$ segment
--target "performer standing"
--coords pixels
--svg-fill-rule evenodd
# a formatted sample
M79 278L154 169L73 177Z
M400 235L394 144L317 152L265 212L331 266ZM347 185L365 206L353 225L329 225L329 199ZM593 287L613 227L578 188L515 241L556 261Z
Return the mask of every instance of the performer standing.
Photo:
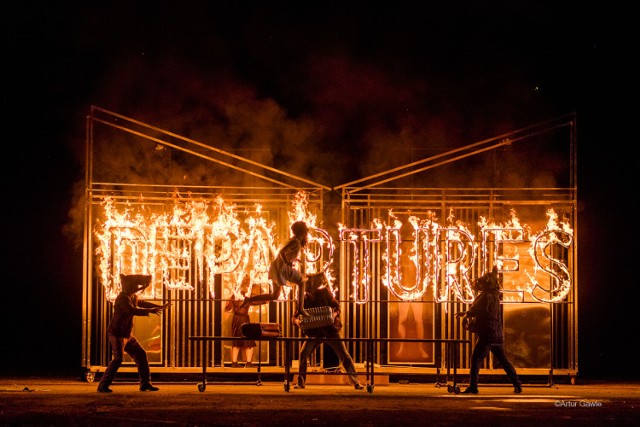
M155 391L160 390L151 384L150 371L146 352L132 333L134 316L148 316L152 313L158 314L171 304L159 305L139 299L137 294L149 286L152 277L148 275L120 275L122 290L114 302L114 315L107 328L108 337L112 350L112 358L101 378L97 391L103 393L113 392L109 387L113 381L119 368L122 363L125 350L133 358L137 366L140 382L140 391Z
M250 322L249 310L252 305L246 304L241 300L237 299L233 293L231 299L226 302L225 311L233 313L231 320L231 330L232 336L240 338L232 341L231 356L232 367L237 369L239 355L242 349L244 353L245 363L245 367L253 367L252 363L253 351L256 346L256 342L252 340L243 339L242 324ZM242 281L240 288L242 295L246 295L249 291L250 285L250 275L246 274Z

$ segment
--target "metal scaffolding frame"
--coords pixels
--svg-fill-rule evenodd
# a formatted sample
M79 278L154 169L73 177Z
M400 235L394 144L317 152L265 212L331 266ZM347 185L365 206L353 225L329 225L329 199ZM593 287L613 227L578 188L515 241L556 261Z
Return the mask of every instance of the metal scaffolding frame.
M549 362L543 367L528 368L515 364L520 373L535 375L577 375L578 369L577 197L575 114L562 117L442 153L333 188L284 172L249 159L92 105L86 124L86 165L83 291L82 365L88 380L105 368L109 358L106 329L111 307L96 271L95 248L95 226L103 201L108 198L117 206L133 209L143 206L154 212L168 212L178 201L207 200L220 196L240 210L251 210L257 202L275 223L279 238L287 239L288 211L294 198L301 192L308 194L310 207L321 222L330 220L325 211L325 198L332 191L341 195L341 218L342 230L334 238L338 248L337 289L344 316L344 336L348 338L372 337L377 340L375 359L383 374L438 374L452 363L463 369L467 368L471 345L463 348L456 361L446 361L443 349L434 342L428 350L434 353L425 359L394 361L391 352L390 327L393 308L410 302L398 301L385 285L383 258L389 242L371 235L371 223L375 218L391 224L395 215L434 215L440 218L454 217L467 224L477 224L481 216L505 218L513 208L539 213L551 208L563 214L573 230L573 243L562 256L571 275L572 289L562 301L551 303L525 301L507 304L531 312L544 305L546 311ZM568 176L561 187L429 187L423 185L420 175L517 145L528 144L559 130L568 133ZM193 291L165 290L158 296L178 303L178 309L168 311L162 318L162 355L153 365L156 372L198 372L203 363L212 368L224 368L224 348L214 349L210 361L199 360L201 342L188 342L189 335L220 335L223 299L208 293L210 289L221 290L223 279L215 283L202 283ZM201 160L220 172L215 185L186 182L175 184L170 174L150 180L146 177L127 180L120 174L103 173L108 162L99 156L119 145L125 147L142 143L149 150L166 150ZM427 308L431 338L456 339L469 337L454 316L466 303L458 299L439 301L423 296L417 302ZM267 313L260 313L260 320L282 323L284 336L297 336L289 321L293 307L290 300L287 304L271 303ZM284 350L275 344L260 352L267 369L282 370ZM354 289L352 273L355 266L367 275L368 289ZM363 363L365 350L355 340L348 345L356 363ZM346 233L349 229L370 233L364 242L354 243ZM372 257L365 268L353 255L354 245ZM502 372L489 361L482 372L498 374ZM487 267L476 263L469 274L476 277ZM231 172L242 178L229 178Z
M281 240L288 238L288 214L293 200L301 191L307 195L310 210L316 213L321 221L324 194L330 188L199 142L195 141L113 112L93 106L86 120L86 166L83 286L82 365L87 379L92 380L96 372L104 371L110 359L106 331L112 308L98 274L95 256L97 242L95 234L97 222L102 210L102 205L108 198L115 208L132 210L144 209L153 216L169 212L177 206L194 201L212 201L219 196L228 204L233 205L240 216L260 205L262 214L275 223L275 231ZM219 297L223 279L219 276L212 280L197 280L194 266L186 273L194 282L194 290L160 288L151 298L172 302L172 310L167 311L158 321L162 337L160 354L152 364L159 373L194 369L204 363L223 363L222 347L213 353L210 361L198 361L201 343L189 343L187 336L197 334L220 334L224 301ZM243 177L251 177L250 183L243 178L238 185L212 185L157 183L138 173L133 174L134 178L127 181L120 171L106 173L102 170L113 166L105 157L112 156L127 163L127 150L136 144L146 144L146 151L134 160L144 162L148 152L156 150L168 150L200 159L224 171L222 181L233 180L226 171L233 170ZM258 320L291 318L291 302L284 304L272 304L273 310L260 310ZM270 347L260 350L260 357L281 365L282 350ZM203 260L191 259L188 265L204 264ZM114 146L123 148L124 153L119 154ZM285 328L284 333L293 333ZM122 369L127 370L127 363Z
M368 278L370 294L366 299L347 306L349 319L347 335L385 337L392 337L389 306L395 303L388 286L384 283L385 275L380 261L385 250L385 239L373 236L377 227L372 225L376 219L390 225L400 216L437 217L443 219L452 218L470 226L474 237L482 233L477 226L481 215L496 218L509 218L511 210L543 213L550 208L561 213L573 231L572 243L565 253L559 254L566 266L572 286L566 297L557 302L521 301L504 303L506 335L507 351L521 374L548 376L551 383L554 375L569 375L573 379L578 372L577 182L575 115L572 114L452 150L336 187L341 192L342 208L341 222L346 229L355 230L341 242L343 246L340 252L341 295L355 295L358 291L346 285ZM567 155L566 175L563 179L565 186L552 188L498 187L432 188L420 187L420 174L476 156L489 154L505 147L535 143L535 138L547 135L562 131ZM459 298L438 301L426 294L415 300L403 301L398 304L425 305L419 311L431 310L433 329L426 338L472 338L455 317L455 313L464 309L466 302ZM440 371L446 367L443 349L433 345L434 357L423 362L418 359L394 363L389 345L377 347L377 361L388 366L424 366L423 372ZM514 339L517 334L546 336L543 345L545 353L543 366L530 367L527 360L518 366L518 346L524 344ZM532 331L530 325L518 325L519 317L538 313L542 307L543 311L539 326ZM468 369L472 344L468 344L459 354L456 366ZM477 259L469 273L473 279L492 267ZM366 266L350 252L347 246L359 245L357 253L371 253L371 260ZM445 286L449 276L443 267L441 271L433 273L437 281L429 286ZM505 374L489 360L485 365L482 373ZM404 370L389 368L390 373ZM413 287L417 282L410 282L406 286ZM410 242L410 235L401 239ZM360 349L352 348L352 352L358 353ZM352 274L360 274L355 280Z

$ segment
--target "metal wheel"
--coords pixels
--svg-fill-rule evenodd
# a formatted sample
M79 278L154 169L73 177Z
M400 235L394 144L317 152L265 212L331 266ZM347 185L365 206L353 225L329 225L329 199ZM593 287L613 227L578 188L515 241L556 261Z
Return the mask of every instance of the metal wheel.
M451 393L454 391L453 386L449 385L447 386L447 390L450 394Z
M460 387L456 385L454 388L454 392L455 394L459 394L460 392Z

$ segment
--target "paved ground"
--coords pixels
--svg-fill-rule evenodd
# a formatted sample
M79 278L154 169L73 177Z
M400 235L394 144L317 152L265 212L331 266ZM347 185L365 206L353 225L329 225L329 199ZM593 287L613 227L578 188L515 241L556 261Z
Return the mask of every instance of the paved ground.
M308 385L304 391L292 388L287 392L282 381L231 383L208 383L204 391L199 390L198 377L181 382L154 382L161 390L157 392L139 392L136 384L131 382L114 383L112 394L96 393L97 383L65 378L0 378L0 425L5 426L214 426L392 426L396 427L460 425L573 426L584 425L607 426L612 425L623 426L640 425L640 383L618 383L600 382L572 384L525 384L523 394L515 395L508 385L481 385L479 396L450 393L447 386L438 386L433 383L376 385L373 389L357 391L346 385Z

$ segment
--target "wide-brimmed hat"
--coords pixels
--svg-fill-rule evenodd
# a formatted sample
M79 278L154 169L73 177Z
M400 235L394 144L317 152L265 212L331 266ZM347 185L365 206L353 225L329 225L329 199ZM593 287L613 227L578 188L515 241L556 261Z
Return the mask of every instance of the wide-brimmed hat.
M484 291L495 291L500 289L500 285L498 279L498 270L494 265L494 268L477 279L474 285L477 290Z
M122 290L128 293L134 293L144 289L150 285L152 277L151 275L146 275L138 274L128 275L122 274L120 275Z
M305 286L305 290L311 292L323 286L328 285L328 280L324 272L319 272L321 273L307 274L307 280Z

